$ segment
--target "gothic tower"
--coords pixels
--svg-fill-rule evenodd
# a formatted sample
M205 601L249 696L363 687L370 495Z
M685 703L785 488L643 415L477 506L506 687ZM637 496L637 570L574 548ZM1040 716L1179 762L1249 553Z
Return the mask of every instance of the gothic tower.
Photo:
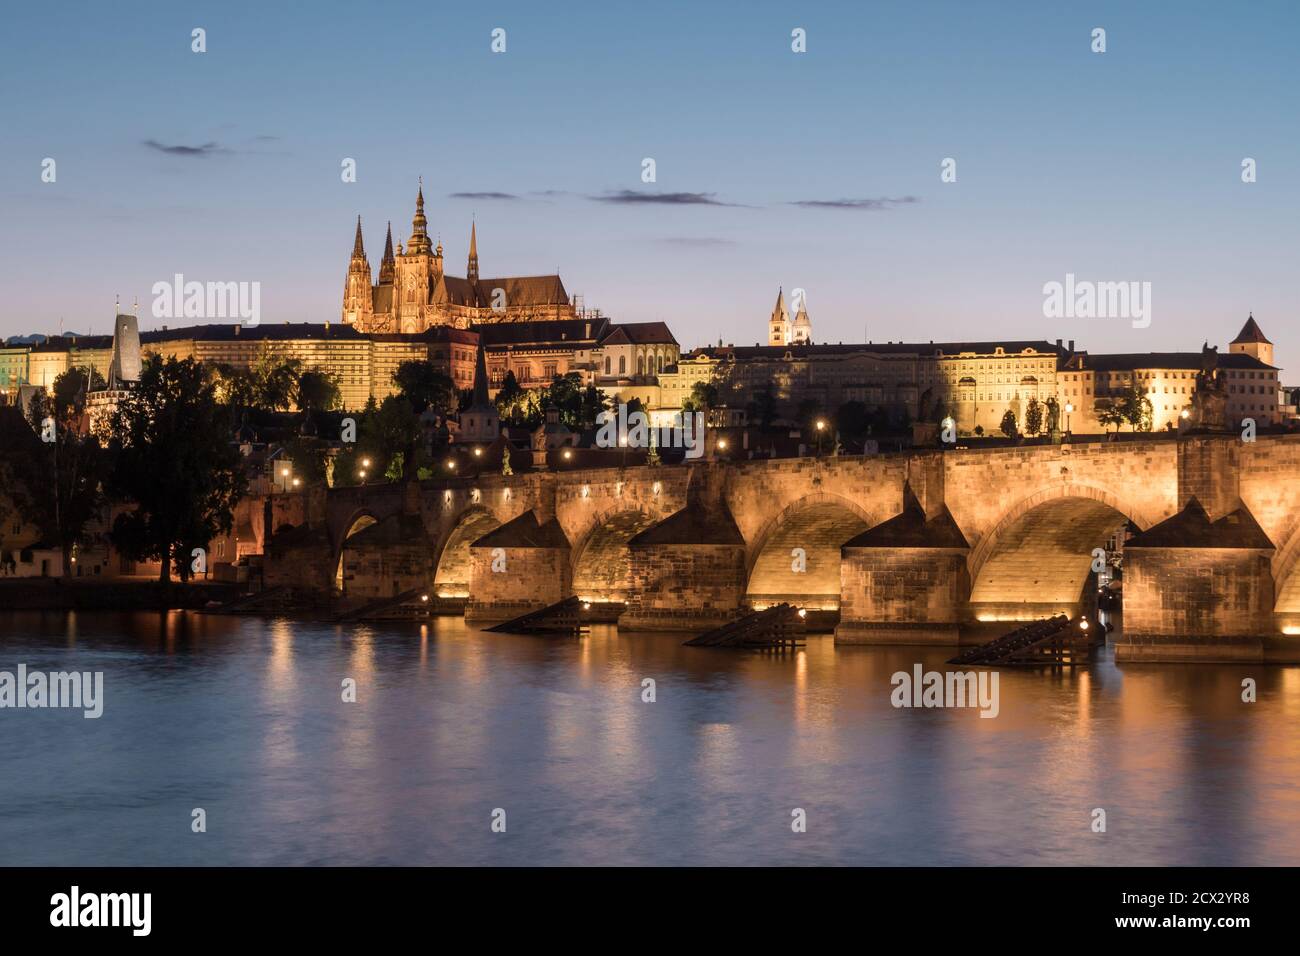
M792 330L789 315L784 302L783 289L779 289L778 296L770 321L769 345L774 346L788 345L792 340Z
M342 321L347 324L355 324L364 330L372 313L371 271L364 251L360 215L358 217L353 249L346 281L342 317Z
M434 270L433 251L428 235L421 183L417 195L416 209L412 222L412 232L400 261L396 265L398 283L396 313L399 325L394 331L413 333L422 331L427 327L426 316L432 277Z

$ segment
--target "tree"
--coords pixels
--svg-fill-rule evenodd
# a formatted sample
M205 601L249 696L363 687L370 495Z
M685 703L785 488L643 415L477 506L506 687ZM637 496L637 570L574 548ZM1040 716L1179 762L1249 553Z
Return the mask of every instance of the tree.
M999 428L1006 437L1011 438L1015 438L1018 433L1018 429L1016 416L1013 410L1007 409L1001 420Z
M763 428L770 427L777 417L777 399L772 381L768 380L760 390L754 393L754 399L747 405L746 412Z
M698 411L707 412L718 405L719 397L718 387L714 382L702 380L694 383L689 394L682 402L682 408L684 412L693 412Z
M854 440L859 440L868 434L873 422L873 417L864 403L854 400L842 404L836 412L834 417L837 430L842 437Z
M258 401L256 386L249 370L221 363L212 366L216 397L219 402L240 410L255 407Z
M422 426L409 401L401 395L389 395L379 404L369 403L358 419L357 441L338 455L334 473L335 485L352 485L382 476L391 480L414 477L432 461L421 442Z
M449 416L456 408L456 391L451 379L427 361L410 360L401 362L393 376L393 382L402 398L407 401L417 416L432 408L438 415Z
M1108 398L1104 398L1095 400L1094 405L1095 416L1100 424L1105 428L1113 425L1117 433L1119 429L1127 420L1125 412L1120 403Z
M513 370L507 370L495 400L499 416L504 419L517 423L521 412L522 401L527 394L519 384Z
M330 411L338 408L341 402L341 393L338 378L318 368L313 368L301 373L295 384L294 393L295 404L303 411Z
M1140 431L1147 432L1151 430L1153 418L1153 406L1146 394L1136 386L1129 386L1120 396L1116 404L1122 416L1123 421L1128 423L1135 432Z
M72 555L76 546L90 540L85 528L105 504L100 484L107 474L107 457L95 435L82 433L81 425L87 388L92 386L103 387L104 379L91 369L90 374L74 367L56 378L49 399L38 393L34 398L31 411L37 417L36 432L42 435L46 418L52 419L54 442L42 441L34 456L22 456L17 471L29 491L35 522L53 535L61 550L63 576L72 574Z
M107 489L117 499L135 501L136 509L118 516L110 533L115 546L133 560L160 560L160 582L169 583L173 561L183 581L189 579L191 549L206 548L212 539L231 530L234 507L246 490L247 481L240 452L229 440L232 425L230 409L215 402L215 386L202 365L193 359L162 358L153 355L144 363L138 384L121 399L112 417L110 446L116 461Z
M295 358L283 358L275 348L264 342L250 369L250 374L254 402L258 407L273 411L289 409L297 390L297 384L302 368L302 360Z
M1044 408L1038 401L1036 397L1031 397L1027 406L1025 417L1025 425L1026 433L1031 436L1037 436L1042 432L1044 421Z

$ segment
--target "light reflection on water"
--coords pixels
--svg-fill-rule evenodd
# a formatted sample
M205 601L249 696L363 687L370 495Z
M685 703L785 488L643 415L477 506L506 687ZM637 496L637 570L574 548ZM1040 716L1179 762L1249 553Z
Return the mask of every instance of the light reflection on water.
M894 709L889 702L893 672L943 668L944 650L844 647L814 636L799 653L776 655L681 647L678 635L621 634L605 627L580 640L483 634L447 617L427 624L353 625L176 614L0 614L0 670L104 670L105 716L90 721L71 711L0 710L0 863L7 864L964 864L1300 864L1300 667L1096 664L1076 671L1000 671L1000 716L981 720L976 711ZM208 833L190 833L190 810L206 809ZM1259 702L1241 702L1241 679L1258 681ZM791 833L791 809L807 810L808 832ZM1106 809L1108 833L1090 832L1091 810ZM490 832L491 813L506 809L507 833ZM358 702L343 704L341 682L356 680ZM641 702L646 677L656 680L656 703Z

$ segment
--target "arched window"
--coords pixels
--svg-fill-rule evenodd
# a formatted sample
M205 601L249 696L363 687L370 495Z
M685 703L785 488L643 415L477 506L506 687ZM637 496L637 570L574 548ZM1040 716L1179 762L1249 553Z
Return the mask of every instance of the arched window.
M611 373L611 356L605 356L604 363L604 371L607 376Z
M645 358L643 354L638 357L638 376L645 376Z
M626 373L626 356L620 355L619 360L619 374L622 375Z

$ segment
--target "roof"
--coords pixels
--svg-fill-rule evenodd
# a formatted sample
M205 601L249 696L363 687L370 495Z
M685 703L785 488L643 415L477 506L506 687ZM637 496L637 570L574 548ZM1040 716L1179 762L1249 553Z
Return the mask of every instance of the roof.
M1201 351L1191 352L1117 353L1094 355L1086 352L1076 353L1068 364L1070 368L1101 371L1130 371L1138 369L1179 369L1200 371L1203 359ZM1217 365L1221 368L1267 370L1276 368L1248 355L1241 353L1222 353L1217 354Z
M1229 345L1252 343L1272 344L1264 335L1251 314L1237 336Z
M481 307L491 307L494 289L500 288L505 291L505 302L508 307L543 305L568 305L569 298L559 275L488 278L478 280L477 285Z
M581 342L596 343L611 323L607 318L593 319L562 319L518 322L480 323L471 324L471 328L478 333L485 347L512 345L524 345L561 342Z
M645 323L623 323L612 325L607 333L601 340L600 345L629 344L677 344L677 341L665 322L647 322Z
M565 548L569 546L568 541L556 519L552 518L544 524L539 524L534 512L530 509L512 520L472 542L471 548L492 548L499 547L522 548Z
M994 354L999 347L1009 354L1019 354L1029 350L1039 353L1053 355L1069 354L1066 349L1043 340L1007 340L1009 341L917 343L810 343L806 344L738 346L711 346L693 350L688 357L708 356L714 358L733 355L740 360L764 359L780 360L788 353L796 358L808 358L822 356L841 356L855 354L898 355L954 358L963 353Z
M932 548L967 549L969 544L946 506L934 517L927 520L923 509L909 490L903 511L894 517L863 532L845 544L843 548Z
M1247 509L1243 507L1225 515L1212 523L1203 507L1193 496L1181 512L1155 525L1125 542L1124 548L1222 548L1273 550L1274 546L1265 533Z
M716 507L708 508L694 502L664 520L632 537L628 543L629 547L638 547L669 544L737 545L743 546L745 541L725 504L719 503Z

